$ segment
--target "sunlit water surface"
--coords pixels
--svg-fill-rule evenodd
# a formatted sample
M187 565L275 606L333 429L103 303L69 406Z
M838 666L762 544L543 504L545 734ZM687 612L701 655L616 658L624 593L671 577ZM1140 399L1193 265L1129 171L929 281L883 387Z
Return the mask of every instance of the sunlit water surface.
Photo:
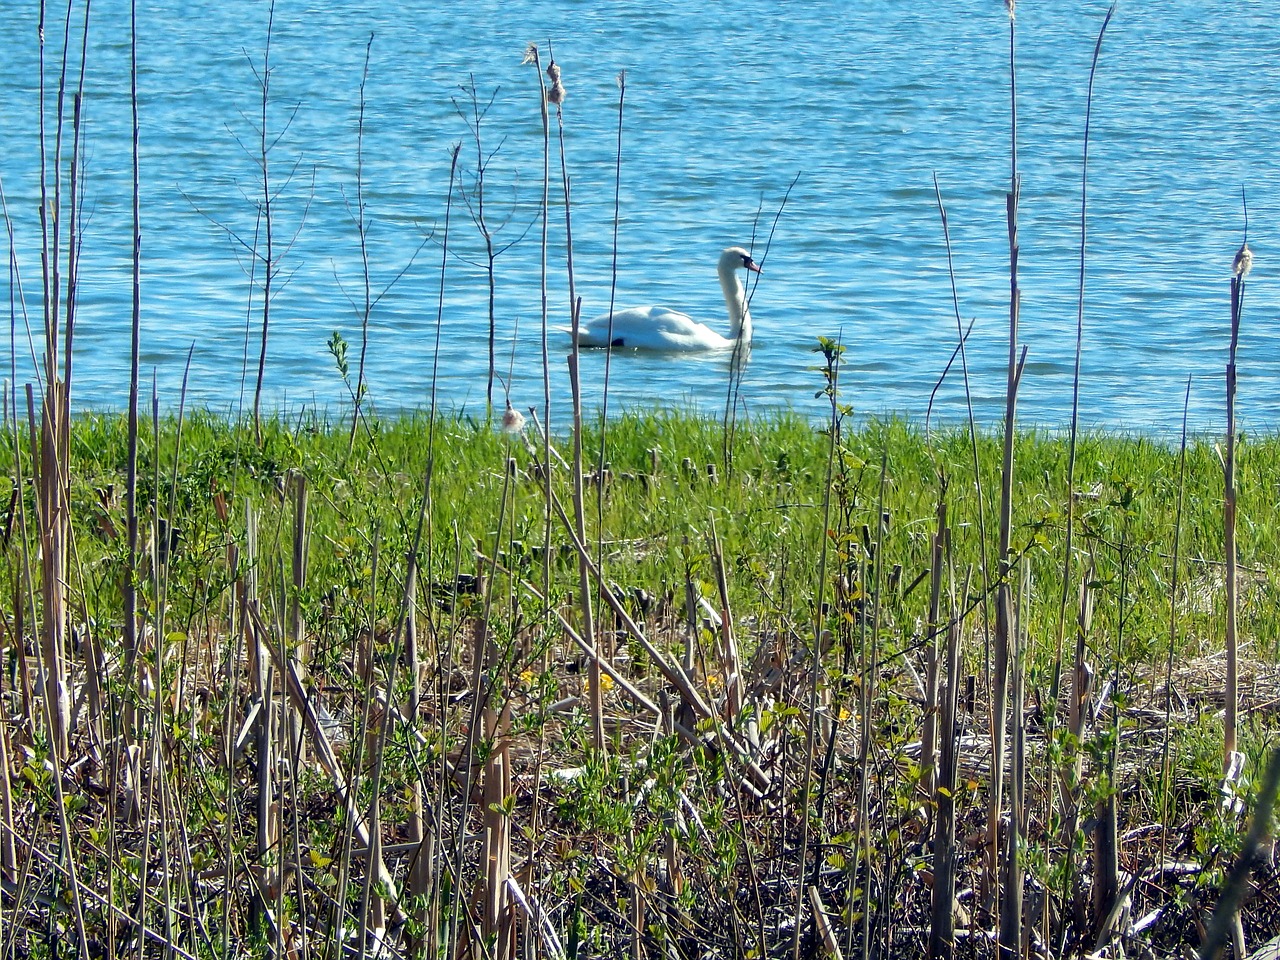
M384 412L428 406L434 377L439 405L483 415L488 377L488 292L480 237L463 196L474 196L477 150L468 122L472 80L481 106L487 218L497 243L497 363L517 408L543 404L540 209L544 158L536 73L521 62L528 42L550 43L569 90L563 117L577 291L588 319L610 303L621 70L625 70L616 287L618 304L667 303L723 329L725 313L713 269L722 246L753 243L766 271L751 300L756 334L740 397L751 415L785 407L820 416L817 336L839 337L848 347L842 398L860 414L898 413L922 419L963 327L974 321L966 364L976 416L986 425L1001 418L1008 348L1009 257L1004 202L1010 179L1009 31L1002 3L942 0L926 5L880 0L846 4L619 2L277 2L267 109L274 248L281 267L272 304L264 400L272 409L342 411L347 393L326 345L335 329L347 340L355 377L365 288L355 210L364 197L372 296L366 363L372 401ZM1244 228L1240 188L1248 190L1249 241L1256 254L1241 329L1239 415L1246 429L1273 429L1280 420L1279 251L1280 32L1270 3L1156 0L1121 6L1105 36L1095 88L1089 154L1081 423L1171 437L1178 431L1189 377L1192 430L1221 430L1229 327L1229 273ZM258 128L269 5L241 0L211 5L141 0L137 9L142 200L142 362L145 396L154 377L163 405L176 408L190 350L187 403L235 412L251 401L261 335L261 302L247 248L263 248ZM1023 1L1017 25L1021 337L1029 352L1019 400L1021 420L1054 429L1070 422L1080 274L1082 157L1089 64L1106 3ZM83 234L73 393L81 409L121 409L127 401L132 280L128 5L94 4L89 30L84 119ZM0 17L0 172L31 324L39 323L38 45L34 6ZM609 409L679 405L719 412L727 395L725 358L615 354L609 373ZM554 154L547 283L553 418L567 413L565 217L558 156ZM965 416L965 379L957 361L933 399L933 417L955 423ZM606 357L598 351L583 358L584 393L599 408ZM21 311L16 312L18 384L35 378ZM45 75L55 87L63 25L48 26ZM958 307L954 303L934 177L946 206ZM370 49L362 142L357 134L365 49ZM450 207L450 150L462 144Z

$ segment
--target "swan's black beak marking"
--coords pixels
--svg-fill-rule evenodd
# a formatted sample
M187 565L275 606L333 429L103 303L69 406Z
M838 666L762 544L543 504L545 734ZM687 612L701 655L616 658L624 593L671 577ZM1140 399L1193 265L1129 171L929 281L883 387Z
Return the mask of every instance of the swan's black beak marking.
M748 270L761 274L763 272L761 267L749 256L743 256L743 267Z

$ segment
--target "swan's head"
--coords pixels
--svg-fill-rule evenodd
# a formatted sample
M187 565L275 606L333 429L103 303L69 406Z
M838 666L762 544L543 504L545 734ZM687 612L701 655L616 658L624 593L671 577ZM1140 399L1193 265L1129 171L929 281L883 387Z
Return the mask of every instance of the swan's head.
M745 269L758 273L762 273L762 269L754 260L748 251L740 247L729 247L724 250L719 261L719 269L721 273L732 272L738 269Z

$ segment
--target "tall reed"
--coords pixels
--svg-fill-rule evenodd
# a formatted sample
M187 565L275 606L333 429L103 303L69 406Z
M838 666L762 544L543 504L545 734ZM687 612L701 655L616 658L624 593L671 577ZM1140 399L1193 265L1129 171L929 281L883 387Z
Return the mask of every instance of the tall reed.
M358 110L356 140L356 198L354 216L359 245L363 297L360 305L361 337L356 382L353 393L349 448L353 446L359 422L361 407L367 389L366 374L370 318L373 307L368 244L368 228L364 195L364 154L366 99L366 91L371 53L374 37L372 32L366 44L358 96Z
M1056 642L1052 664L1047 737L1054 738L1057 732L1068 602L1075 579L1076 469L1080 403L1081 371L1084 337L1088 210L1088 167L1094 86L1104 36L1115 10L1114 4L1105 15L1095 43L1086 94L1081 174L1080 237L1078 267L1076 333L1072 381L1072 401L1068 440L1066 475L1067 490ZM1072 663L1068 729L1074 738L1069 773L1063 777L1062 798L1065 807L1061 839L1046 835L1045 846L1065 841L1066 880L1062 910L1068 912L1068 900L1077 899L1080 865L1076 862L1076 839L1085 789L1080 776L1086 703L1093 669L1085 660L1092 596L1086 584L1079 587L1080 605ZM1047 813L1052 811L1057 794L1050 781L1045 792ZM1095 890L1100 888L1101 878L1095 876Z
M1230 343L1226 377L1226 433L1223 460L1224 482L1224 537L1226 616L1225 640L1226 648L1226 672L1224 726L1224 772L1229 774L1238 763L1234 755L1237 751L1238 703L1238 630L1237 622L1238 588L1236 531L1237 498L1236 477L1236 418L1237 352L1246 278L1253 266L1253 255L1247 243L1247 205L1242 187L1242 203L1245 221L1244 240L1233 261L1231 287Z
M1013 592L1010 582L1015 573L1012 537L1017 394L1026 353L1025 346L1019 354L1018 322L1020 313L1018 214L1021 181L1018 172L1015 6L1013 0L1006 0L1009 36L1010 111L1010 188L1006 196L1010 282L1007 371L999 516L998 573L995 586L996 608L993 669L990 677L992 757L989 789L986 834L989 882L994 893L999 890L998 865L1001 854L1001 824L1004 807L1005 760L1010 661L1014 626ZM1006 892L1000 907L998 950L1001 957L1016 955L1021 937L1020 913L1021 899Z

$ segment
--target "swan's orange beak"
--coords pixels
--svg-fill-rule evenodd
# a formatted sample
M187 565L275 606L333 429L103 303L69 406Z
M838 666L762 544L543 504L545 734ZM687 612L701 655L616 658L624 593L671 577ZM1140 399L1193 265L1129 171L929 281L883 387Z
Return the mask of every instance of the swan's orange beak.
M745 268L758 274L762 274L763 272L762 267L752 260L749 260L744 263Z

